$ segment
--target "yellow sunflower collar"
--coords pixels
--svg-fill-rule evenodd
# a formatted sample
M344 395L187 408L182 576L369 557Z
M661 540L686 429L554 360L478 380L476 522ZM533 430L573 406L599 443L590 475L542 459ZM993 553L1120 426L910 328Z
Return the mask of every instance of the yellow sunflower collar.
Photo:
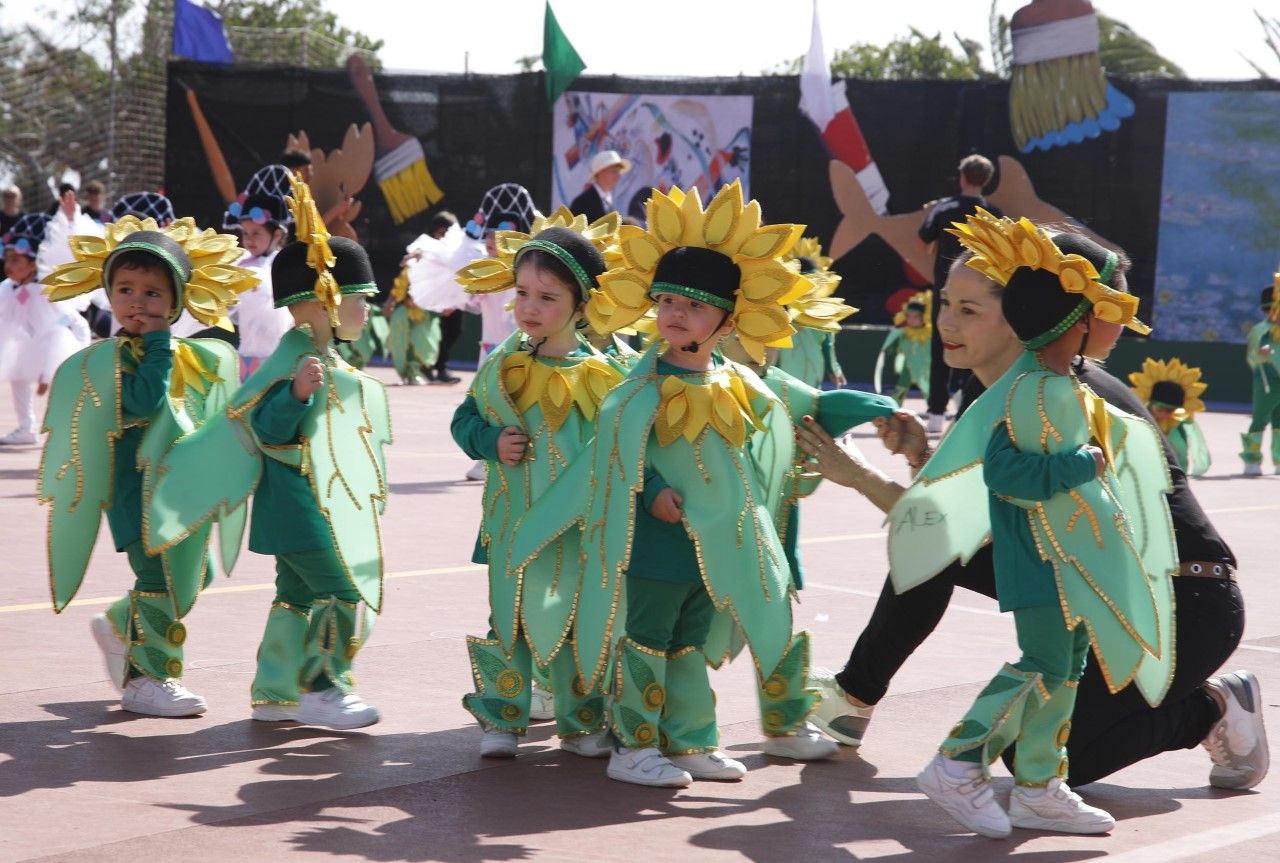
M692 443L710 427L736 448L741 448L745 443L748 426L757 430L763 427L760 419L752 407L747 389L740 377L729 368L723 368L706 374L689 377L678 375L664 375L659 386L661 397L653 427L660 446L667 446L681 436Z
M553 432L559 430L575 404L588 421L594 421L601 403L610 390L622 379L622 374L603 358L594 356L572 365L559 366L541 362L526 351L512 352L503 358L500 372L503 388L521 416L536 404L541 408L544 419Z

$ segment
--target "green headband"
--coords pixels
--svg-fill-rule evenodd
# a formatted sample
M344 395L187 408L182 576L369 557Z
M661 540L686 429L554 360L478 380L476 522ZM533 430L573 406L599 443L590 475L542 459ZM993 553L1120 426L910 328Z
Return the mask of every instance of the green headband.
M668 282L655 282L651 287L649 292L651 296L657 293L672 293L714 306L728 312L732 312L735 307L735 301L731 298L726 298L703 290Z
M1098 281L1112 288L1111 279L1115 273L1119 260L1118 255L1113 251L1108 250L1105 263L1099 274Z
M1087 299L1082 299L1078 305L1059 323L1046 332L1029 340L1022 341L1026 350L1036 350L1043 347L1057 339L1079 320L1092 308L1092 303Z
M568 268L577 279L583 299L587 296L589 292L595 285L594 281L578 261L569 252L558 245L547 241L535 238L522 245L514 256L512 270L518 267L521 257L526 250L537 249L549 253Z
M283 308L301 302L309 300L318 300L314 290L310 290L287 296L274 302L274 308ZM377 285L370 283L358 283L339 287L339 293L343 295L354 294L361 294L372 295L378 292Z

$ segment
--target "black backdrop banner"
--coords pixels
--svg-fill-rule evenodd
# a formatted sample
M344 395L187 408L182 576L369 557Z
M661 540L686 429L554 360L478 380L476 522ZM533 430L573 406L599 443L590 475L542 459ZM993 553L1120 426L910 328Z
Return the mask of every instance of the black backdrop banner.
M956 190L956 164L965 154L1014 155L1026 169L1040 197L1126 250L1134 262L1129 284L1149 318L1156 265L1167 94L1186 91L1280 89L1280 82L1263 80L1238 83L1116 79L1112 82L1135 100L1137 112L1116 131L1076 145L1024 155L1016 153L1008 123L1007 82L847 82L848 99L890 193L890 213L907 213ZM541 72L507 76L374 75L377 97L391 127L417 139L432 178L444 195L435 205L397 224L374 175L357 195L363 206L354 226L373 259L380 286L388 288L407 244L424 230L428 216L437 209L451 209L464 223L473 215L486 188L509 180L525 185L544 211L550 201L552 116L545 108ZM193 92L239 188L257 168L277 160L288 135L305 129L312 146L328 151L340 145L347 128L374 120L346 71L266 67L215 67L179 61L169 65L165 186L180 215L193 215L201 225L218 225L225 208L189 106L187 91ZM575 91L752 96L754 100L750 175L752 196L761 202L766 222L804 222L827 246L841 217L831 194L827 155L813 125L800 112L796 77L677 79L584 76L574 83ZM874 234L835 262L843 278L840 294L862 310L854 322L887 323L884 300L910 283L900 257Z

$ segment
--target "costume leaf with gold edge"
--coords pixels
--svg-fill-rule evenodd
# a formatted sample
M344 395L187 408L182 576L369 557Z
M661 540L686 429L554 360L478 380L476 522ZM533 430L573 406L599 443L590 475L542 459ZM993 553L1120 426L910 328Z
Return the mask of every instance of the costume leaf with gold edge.
M289 177L292 195L284 198L294 219L296 239L307 246L306 262L317 274L314 290L317 300L321 302L327 313L330 326L336 330L338 323L338 307L341 303L340 288L331 271L336 263L336 258L329 245L330 234L318 210L309 186L296 173L290 172Z
M782 259L799 240L804 226L791 224L761 225L760 205L753 200L744 204L739 180L721 188L704 209L697 188L684 191L676 187L665 193L655 190L647 205L647 229L623 224L618 235L623 263L600 276L600 289L592 292L587 308L587 318L598 332L612 332L637 322L654 304L650 292L658 263L667 252L682 246L707 248L730 257L741 269L741 279L732 316L744 347L757 363L763 363L765 346L788 347L795 330L786 307L813 289L812 282L785 266Z
M1141 371L1130 373L1129 378L1137 398L1146 406L1152 402L1152 389L1156 383L1167 381L1177 384L1183 391L1185 398L1184 405L1173 410L1170 427L1179 423L1194 419L1194 415L1207 409L1200 397L1208 387L1201 379L1202 373L1200 368L1187 366L1178 358L1172 358L1168 362L1148 357L1144 359ZM1171 429L1163 428L1166 433Z
M59 266L42 280L45 295L55 301L69 299L104 286L103 267L114 249L137 231L152 231L162 233L180 245L190 260L192 267L190 278L182 288L182 305L202 324L233 330L227 315L228 308L237 302L239 294L258 284L260 278L251 270L235 264L243 254L235 237L208 229L200 230L189 216L162 228L150 217L143 219L130 215L105 226L104 237L74 235L67 241L76 260Z
M55 373L42 430L47 433L38 473L38 502L50 505L48 528L48 555L51 593L55 610L60 611L73 599L80 586L100 525L103 511L111 505L114 471L134 467L115 464L115 444L137 418L126 416L120 396L122 376L132 373L140 359L127 339L99 340L68 359ZM220 339L175 340L175 352L192 371L172 375L167 397L149 420L138 448L137 469L142 470L144 503L154 485L156 457L227 403L238 379L239 358L234 349ZM209 530L205 528L162 550L165 578L179 617L189 611L203 582ZM143 511L143 531L148 519Z
M1100 281L1098 271L1092 262L1077 254L1063 254L1044 230L1025 217L1015 221L1007 217L998 218L980 207L962 223L957 222L946 231L958 239L961 245L975 254L965 264L1003 287L1018 267L1044 270L1057 276L1062 289L1068 293L1079 294L1091 302L1093 316L1107 322L1121 324L1142 335L1150 334L1151 328L1136 318L1139 302L1135 295L1113 289Z
M591 242L604 257L607 265L621 258L617 247L620 218L619 213L611 212L591 223L582 215L574 215L563 205L547 217L540 215L534 219L529 233L514 231L497 231L494 236L497 256L477 260L461 268L457 275L459 281L469 293L495 293L515 287L514 263L518 252L540 232L552 228L564 228L575 231Z

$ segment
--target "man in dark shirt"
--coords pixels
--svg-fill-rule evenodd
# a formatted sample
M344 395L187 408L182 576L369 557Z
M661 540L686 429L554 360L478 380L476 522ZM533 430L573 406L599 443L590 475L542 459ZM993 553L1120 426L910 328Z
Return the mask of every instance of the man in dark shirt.
M921 242L934 247L932 322L932 351L928 403L928 433L941 433L950 391L951 369L945 364L937 322L940 305L939 290L945 282L951 264L962 250L958 240L945 231L955 222L962 222L980 206L998 217L1003 215L999 209L987 203L981 192L994 175L994 165L985 157L975 153L962 159L958 167L960 193L934 202L918 232Z

